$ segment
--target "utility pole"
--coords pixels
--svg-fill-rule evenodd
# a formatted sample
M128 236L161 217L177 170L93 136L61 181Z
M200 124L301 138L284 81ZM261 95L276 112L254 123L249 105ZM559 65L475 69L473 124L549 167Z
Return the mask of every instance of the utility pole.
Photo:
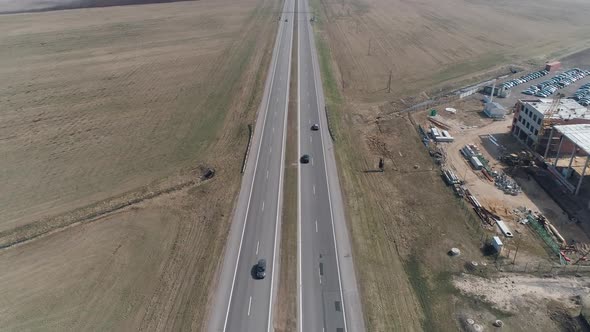
M519 236L519 240L518 240L516 249L512 264L514 265L515 263L516 258L518 251L521 239L520 238Z
M388 88L388 93L392 92L391 91L391 87L392 75L392 71L391 69L389 73Z

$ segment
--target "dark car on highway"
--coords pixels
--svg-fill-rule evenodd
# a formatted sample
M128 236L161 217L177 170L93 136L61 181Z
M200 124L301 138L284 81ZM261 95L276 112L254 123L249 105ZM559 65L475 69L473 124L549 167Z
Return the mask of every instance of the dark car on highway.
M300 162L305 164L309 163L310 159L310 156L306 154L304 155L300 158Z
M311 126L311 130L315 131L319 130L319 124L314 124Z
M256 278L260 279L264 279L266 275L266 260L264 259L260 259L256 265L255 268L255 274Z

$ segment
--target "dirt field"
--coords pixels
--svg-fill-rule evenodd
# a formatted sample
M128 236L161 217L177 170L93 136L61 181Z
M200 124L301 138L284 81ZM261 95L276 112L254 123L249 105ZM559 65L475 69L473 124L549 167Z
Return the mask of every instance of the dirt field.
M330 42L339 73L339 84L343 87L344 95L355 100L376 101L396 99L401 96L386 93L389 70L393 73L393 91L414 94L423 90L431 91L435 86L448 84L449 80L464 79L478 72L503 64L530 62L540 63L557 55L571 53L589 46L590 41L585 37L590 30L590 25L586 14L590 9L590 3L582 0L501 1L465 0L435 1L365 0L319 1L325 14L325 26L330 35Z
M101 207L118 194L150 191L162 182L162 194L95 219L84 220L47 235L0 251L1 317L3 330L201 330L214 284L218 258L222 256L234 199L239 188L241 163L248 136L246 124L254 121L276 30L273 13L280 4L264 0L238 2L227 0L93 9L1 16L0 61L0 101L2 121L0 147L3 189L0 198L2 236L16 227L45 231L44 217L60 214L68 215L73 209L91 204ZM197 181L200 164L216 168L216 177L203 183ZM168 183L190 183L170 192Z
M459 319L465 324L467 319L472 319L479 325L489 325L497 319L501 319L504 324L502 331L518 331L522 330L549 331L586 331L578 318L581 310L582 298L587 297L590 291L588 277L578 278L544 278L513 274L503 274L492 280L464 274L453 277L453 283L463 294L471 297L473 302L482 307L488 307L487 312L483 314L467 308L460 310ZM519 327L512 324L513 317L520 315L528 317L518 321Z
M134 6L2 16L0 23L0 75L4 78L0 84L0 106L2 110L0 181L4 184L0 196L0 231L20 226L47 214L58 213L123 192L185 168L214 159L203 153L220 129L245 65L255 51L255 34L248 35L248 23L256 14L252 11L261 3L254 1L239 5L226 1L218 2L181 3L153 6Z
M330 116L336 128L336 148L341 177L349 208L347 212L352 234L356 266L363 299L367 329L371 331L439 331L466 330L459 315L467 310L480 308L480 303L460 293L452 284L452 276L465 269L463 264L473 260L487 264L494 263L482 255L481 244L487 233L474 221L471 209L462 204L442 182L439 172L419 139L412 118L396 112L443 90L462 87L462 83L513 64L540 66L547 59L581 50L590 45L590 40L582 36L590 31L590 25L585 14L590 4L583 1L481 1L477 0L425 1L383 1L379 0L353 1L330 1L317 0L311 2L319 18L316 28L324 84ZM459 120L465 129L478 127L490 122L475 114L468 114ZM527 331L527 315L517 315L511 319L511 331ZM365 173L376 168L380 157L385 159L385 173ZM446 253L453 246L462 251L460 260L451 259ZM393 77L390 94L386 89L390 69ZM465 103L464 108L473 113L475 105ZM491 320L486 320L483 328L492 330ZM532 246L528 253L544 252Z
M18 1L6 0L0 0L0 14L7 13L41 12L54 10L73 9L103 7L119 6L143 4L148 4L163 3L183 1L194 1L192 0L102 0L98 1L90 0L22 0Z

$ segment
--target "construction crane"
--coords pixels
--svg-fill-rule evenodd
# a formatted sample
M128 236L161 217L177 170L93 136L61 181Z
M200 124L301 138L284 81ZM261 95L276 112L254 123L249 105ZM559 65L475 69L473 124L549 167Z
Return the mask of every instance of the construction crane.
M548 110L544 115L543 120L538 135L537 143L535 144L534 149L535 151L538 147L539 143L544 136L547 130L552 128L557 121L554 117L555 114L559 112L559 107L561 100L565 95L561 93L557 93L553 98ZM548 140L547 145L552 144Z
M556 121L553 117L559 110L559 106L562 98L566 96L565 95L561 93L557 93L553 99L551 104L546 114L545 114L542 128L543 132L547 129L553 126Z

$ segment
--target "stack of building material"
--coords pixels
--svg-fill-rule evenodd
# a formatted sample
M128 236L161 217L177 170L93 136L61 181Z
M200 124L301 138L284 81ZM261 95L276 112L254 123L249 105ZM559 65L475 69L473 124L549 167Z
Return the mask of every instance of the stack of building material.
M521 192L521 190L517 183L511 178L502 172L495 172L493 173L495 180L495 185L501 190L505 192L503 193L509 194L514 196L519 195L517 194Z
M477 170L481 170L483 167L483 165L477 156L474 155L469 158L469 160L473 168Z
M472 144L468 144L461 148L460 151L464 157L468 159L473 156L475 156L479 154L479 150L477 146L477 145Z
M449 185L459 184L460 182L460 181L453 171L448 169L443 169L443 176L445 180L445 182Z
M442 128L446 130L449 130L451 126L441 120L440 118L431 116L428 116L428 120L437 126Z
M496 220L496 224L500 229L505 236L510 238L514 236L513 235L509 229L504 222L505 221L500 220Z
M452 142L454 139L447 130L439 130L439 129L435 127L431 127L431 135L435 141L440 142Z

